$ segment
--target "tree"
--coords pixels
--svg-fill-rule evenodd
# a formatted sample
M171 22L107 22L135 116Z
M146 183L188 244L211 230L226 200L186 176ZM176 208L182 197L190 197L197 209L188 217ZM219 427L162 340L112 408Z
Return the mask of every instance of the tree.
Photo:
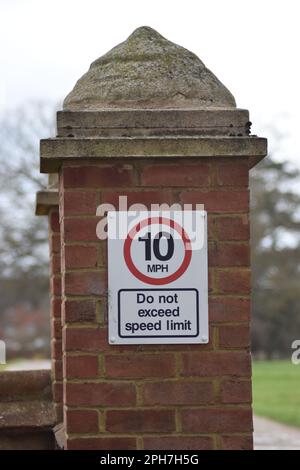
M34 345L43 345L43 351L49 354L49 309L48 305L49 277L48 265L49 261L47 221L45 217L36 217L34 213L36 191L44 188L47 184L47 178L39 173L39 139L54 134L54 106L43 103L28 103L25 107L9 112L2 117L0 124L0 185L1 189L0 204L1 229L0 234L0 330L4 340L8 341L8 357L17 352L32 351L37 349ZM33 318L37 318L36 311L40 320L33 326ZM31 340L33 334L36 341ZM25 329L20 325L26 325Z
M268 357L281 356L291 356L291 342L300 336L300 210L300 194L299 190L300 176L299 170L289 162L278 163L268 157L251 171L251 237L252 253L253 295L252 301L253 309L253 352L259 352L264 351Z
M1 232L0 237L0 265L2 276L46 275L48 261L47 244L47 224L45 219L35 217L34 213L35 193L47 185L47 178L39 174L39 141L42 136L54 135L54 116L53 107L42 103L32 103L25 107L13 111L5 115L0 122L0 158L1 162L0 175L1 194L0 199Z

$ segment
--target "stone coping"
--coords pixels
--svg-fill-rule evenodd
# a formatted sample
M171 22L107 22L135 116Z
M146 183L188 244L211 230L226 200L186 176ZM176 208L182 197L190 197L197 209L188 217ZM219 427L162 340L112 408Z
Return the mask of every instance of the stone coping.
M51 429L55 424L55 412L52 400L51 383L51 374L50 370L39 370L37 371L8 371L0 372L0 413L1 417L0 424L0 430L24 428L29 429L36 429L40 430L44 428Z
M48 215L50 209L55 206L58 206L59 202L59 198L58 191L57 189L51 189L53 190L47 189L49 190L38 191L36 194L35 215L40 216Z
M65 111L59 111L57 114L57 122L58 136L76 137L85 136L123 136L128 133L128 136L139 136L186 135L194 134L199 136L206 135L249 136L250 130L249 111L241 109L198 109L174 110L161 109L153 110L123 109L118 110L88 111L79 112Z
M6 401L29 400L39 399L52 400L51 383L51 375L50 370L47 369L43 370L10 371L0 371L0 402Z
M57 138L41 140L40 147L40 169L42 173L54 173L58 171L62 163L68 161L80 162L84 159L91 161L102 160L111 161L126 158L168 159L173 158L199 158L208 157L212 158L225 157L231 157L250 158L250 166L253 166L267 155L267 142L266 138L250 137L226 137L168 136L166 137L110 137L88 138Z

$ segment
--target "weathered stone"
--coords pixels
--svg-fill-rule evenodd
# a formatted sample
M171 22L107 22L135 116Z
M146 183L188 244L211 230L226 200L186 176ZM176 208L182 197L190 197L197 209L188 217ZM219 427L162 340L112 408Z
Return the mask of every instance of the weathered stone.
M59 450L63 450L65 446L66 437L65 434L64 423L62 422L58 424L53 428L53 434L54 432L56 446Z
M250 132L249 112L247 110L231 108L233 109L206 109L170 110L166 109L130 110L121 109L85 112L61 111L57 113L57 121L58 137L70 137L113 136L140 136L196 135L201 136L207 135L230 136L247 136Z
M28 429L20 431L10 430L0 431L0 450L54 450L55 446L54 435L51 429L47 430L43 430L39 429L35 431L28 431Z
M55 424L55 415L53 403L49 401L44 401L37 400L33 401L21 401L0 403L0 429L11 428L52 428Z
M91 159L119 159L124 157L143 158L179 158L194 157L198 158L205 157L231 157L235 156L248 158L251 155L253 164L256 163L266 155L266 139L262 138L244 137L229 138L223 137L182 137L146 138L104 138L74 139L62 138L41 140L41 172L54 172L58 170L63 161L86 158Z
M36 202L35 215L41 216L42 215L48 215L49 211L51 207L58 206L59 202L58 190L45 190L43 191L38 191L36 194Z
M49 370L39 370L33 371L5 371L0 374L0 402L13 401L19 401L39 399L44 400L51 400L52 396L51 391L51 379Z
M50 370L39 370L35 371L5 371L0 374L0 449L54 449L54 436L52 430L55 423L55 416L54 407L52 402L51 383L51 375Z
M58 190L58 175L57 173L53 173L48 175L48 189L51 190Z
M178 108L235 107L235 100L231 93L203 63L196 55L182 47L170 42L150 27L142 27L135 30L126 41L115 47L109 52L92 63L89 70L76 84L74 88L64 101L64 110L98 110L112 108Z

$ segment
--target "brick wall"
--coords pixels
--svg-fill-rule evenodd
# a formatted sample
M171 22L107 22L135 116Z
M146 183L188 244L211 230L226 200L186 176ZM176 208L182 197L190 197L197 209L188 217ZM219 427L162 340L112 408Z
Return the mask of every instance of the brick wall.
M50 311L51 333L51 347L52 369L52 390L57 422L62 421L63 417L63 407L62 400L63 396L62 357L62 336L61 313L61 252L59 216L58 206L50 208L48 217L49 221L49 236L50 258L50 296L51 306Z
M63 300L62 304L64 383L64 416L66 435L66 448L72 449L252 449L251 368L249 348L250 336L249 329L250 295L248 158L228 158L171 159L165 160L127 158L112 165L98 161L90 166L81 159L79 163L63 163L60 173L60 205L62 240L62 278ZM148 206L152 203L204 203L208 214L209 236L209 301L210 341L208 345L162 345L112 346L108 344L107 325L107 270L106 243L96 238L96 208L102 201L117 204L118 195L128 195L128 204L139 202ZM58 230L57 214L51 213L50 218ZM53 274L54 285L59 289L59 275ZM56 306L59 294L54 286L53 301ZM54 344L58 354L60 349L58 336ZM54 253L52 267L54 274L57 258ZM59 354L54 367L59 366ZM56 375L57 390L60 382ZM60 326L56 319L53 326Z

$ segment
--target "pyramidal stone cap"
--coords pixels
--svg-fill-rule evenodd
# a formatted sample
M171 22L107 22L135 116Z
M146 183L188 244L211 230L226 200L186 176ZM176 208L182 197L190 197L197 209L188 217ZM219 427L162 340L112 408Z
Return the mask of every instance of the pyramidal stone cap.
M196 55L186 49L171 42L166 39L150 27L139 27L126 40L92 63L87 73L80 78L71 92L65 99L63 107L65 111L97 111L120 108L129 109L181 109L236 108L235 100L232 94L204 64Z

